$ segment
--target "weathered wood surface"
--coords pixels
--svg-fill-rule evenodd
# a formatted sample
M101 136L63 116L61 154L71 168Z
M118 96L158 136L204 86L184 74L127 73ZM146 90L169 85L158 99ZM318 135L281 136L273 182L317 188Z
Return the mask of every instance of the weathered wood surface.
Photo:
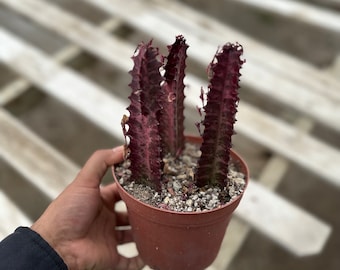
M50 95L55 96L76 110L89 117L99 116L101 120L93 120L94 122L101 121L104 123L109 122L112 117L111 108L117 108L116 115L121 116L124 112L123 102L117 102L115 98L108 95L102 96L105 92L98 87L88 81L65 67L63 67L54 62L47 56L16 38L4 30L0 30L0 43L5 44L0 50L0 59L21 75L31 80ZM17 131L16 134L21 135L28 134L21 137L16 136L16 140L10 140L15 133L10 125L2 124L6 127L2 132L5 136L1 141L5 143L1 148L3 152L3 157L14 166L26 177L32 179L33 183L52 198L56 196L67 184L60 181L60 172L68 180L72 179L75 174L74 167L71 174L67 174L67 169L61 169L58 164L64 160L59 161L54 158L55 152L50 159L45 156L44 149L39 149L42 142L27 131ZM291 242L287 243L285 238L279 239L283 235L280 227L277 233L277 240L288 249L297 254L304 254L303 249L298 252L293 248L303 239L293 238ZM31 135L31 143L28 144L28 148L25 152L29 155L34 153L35 157L34 161L29 156L21 155L18 159L15 154L19 150L17 145L21 145L28 139ZM43 164L47 171L40 172L39 175L32 175L32 172L39 173L39 168L33 167L37 164ZM319 224L318 220L306 218L302 219L312 223ZM96 104L101 104L100 108L105 113L99 114ZM41 158L42 163L36 161L39 153L43 153ZM310 224L309 228L320 227L320 225L315 225ZM323 240L327 239L327 234L320 235ZM244 219L249 221L247 215L241 215ZM111 134L116 135L117 129L114 129ZM53 183L54 177L54 173L57 177L57 181ZM301 210L300 215L309 215ZM69 89L73 89L71 99ZM35 146L34 141L38 141L38 147ZM255 204L249 203L250 208ZM25 164L25 160L32 161ZM16 121L13 118L9 123ZM313 243L308 243L309 248ZM34 65L32 65L32 59L34 59ZM61 167L67 167L66 163ZM63 95L63 88L66 92ZM31 150L29 147L36 147ZM44 65L44 69L39 68ZM286 227L290 231L292 228ZM81 104L85 104L84 106L80 107ZM52 182L46 182L47 179ZM294 225L298 226L299 222Z
M323 239L328 238L331 231L329 226L325 223L319 222L315 224L315 218L312 216L308 216L303 214L304 211L295 207L286 200L265 189L254 181L251 181L243 202L236 211L239 216L247 217L247 221L260 231L275 241L275 240L284 247L288 249L294 248L294 250L289 250L299 256L304 256L312 254L318 254L322 249L325 243ZM301 226L301 224L305 224L310 227ZM271 204L271 208L267 206ZM299 242L295 240L299 238Z
M270 13L270 14L284 16L290 19L292 19L317 27L322 28L328 31L333 31L336 33L340 33L340 18L338 13L334 11L323 8L313 6L307 3L297 1L287 0L246 0L237 0L237 1L256 8L260 10L266 11Z
M0 28L0 61L22 77L0 90L0 106L20 96L32 83L47 94L56 98L115 137L121 137L120 119L125 110L127 102L74 71L57 63L66 61L84 50L126 72L131 68L132 63L130 58L136 46L109 34L105 31L123 23L129 24L135 29L154 37L165 43L169 44L178 33L184 34L191 46L189 55L204 67L208 64L218 45L224 43L224 36L229 36L245 45L247 64L242 72L244 85L260 93L269 100L275 100L306 115L306 123L322 122L337 132L340 131L340 83L327 73L255 41L218 22L179 3L160 0L141 1L101 0L83 0L115 16L104 27L99 28L51 3L39 0L0 0L0 2L36 22L64 37L73 43L54 58L44 53L3 28ZM268 166L281 173L273 176L265 170L259 180L269 188L253 181L236 214L240 219L233 219L228 232L235 232L237 244L227 254L221 253L214 264L209 269L221 269L226 267L246 237L250 228L256 229L296 255L300 256L320 253L332 230L329 225L269 190L274 189L288 167L288 161L293 162L316 174L336 187L340 186L339 174L340 150L310 135L302 127L292 125L262 111L250 104L242 102L240 106L237 127L238 132L263 145L276 154ZM2 108L0 114L0 157L14 168L29 181L51 199L55 198L73 178L79 169L73 162L46 143ZM0 211L3 216L8 217L7 222L0 226L0 238L19 225L25 225L30 223L23 210L17 208L13 202L0 192L0 204L6 206L8 212ZM186 83L193 89L198 89L207 82L189 74ZM198 96L191 90L186 101L192 111L199 102ZM260 7L274 13L283 13L281 6L269 7L269 1L264 1ZM293 8L298 8L293 1L288 1L290 13L286 11L285 16L294 16ZM324 27L313 15L308 17L306 22ZM307 9L314 14L323 15L323 10ZM233 233L229 233L223 242L222 250L229 237L233 238ZM255 5L255 1L245 0L241 0L246 4ZM326 30L336 31L331 24ZM267 63L264 59L277 59ZM271 87L277 85L275 92Z
M7 85L1 89L0 96L0 105L3 106L9 103L14 100L21 95L26 92L27 89L33 85L30 81L23 78L18 78ZM71 44L59 51L53 56L53 60L54 60L58 63L65 63L75 58L80 55L83 51L83 49L75 44L71 43ZM111 31L117 28L121 25L121 21L115 18L111 18L101 24L100 28L107 32Z

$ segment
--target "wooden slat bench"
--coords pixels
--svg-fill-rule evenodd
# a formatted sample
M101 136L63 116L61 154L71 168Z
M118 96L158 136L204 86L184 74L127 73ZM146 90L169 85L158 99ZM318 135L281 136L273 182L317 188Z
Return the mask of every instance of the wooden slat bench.
M316 7L300 2L289 0L279 0L275 1L267 0L262 1L256 0L240 0L239 2L246 4L264 11L287 17L290 19L295 19L314 26L322 28L328 31L333 31L336 33L340 33L340 21L339 14L336 12L324 9L320 7Z
M156 42L169 44L178 33L184 34L190 45L189 56L203 68L209 63L217 46L225 43L225 37L230 37L244 45L247 61L242 73L242 84L269 101L273 101L293 110L299 117L293 125L247 102L240 102L237 129L238 133L270 150L274 155L267 163L257 180L253 179L224 240L220 255L210 269L226 269L246 238L250 228L254 228L297 256L313 255L321 252L332 230L331 226L273 191L281 181L291 162L309 171L336 188L340 187L340 149L308 133L315 123L322 123L336 133L340 133L340 82L327 73L256 41L215 20L176 1L171 2L163 1L82 0L112 15L108 20L97 26L49 2L41 0L28 0L22 1L0 0L0 3L69 41L71 44L52 57L5 28L0 26L0 61L20 77L0 90L0 105L4 106L22 95L32 84L45 94L58 100L116 139L121 138L120 121L127 105L127 100L123 99L119 89L111 92L80 73L62 64L74 58L84 51L126 73L131 69L131 56L136 46L133 42L112 35L110 31L128 25L139 35L154 37ZM79 168L71 159L47 143L4 108L0 108L0 157L50 200L56 197L74 177ZM1 213L1 218L7 222L0 225L1 238L20 225L26 225L31 222L25 213L25 209L20 209L4 193L0 193ZM186 83L190 88L199 91L200 87L206 85L206 81L195 74L189 72ZM187 92L188 117L194 114L195 106L199 104L198 95L191 91ZM234 247L223 248L232 240ZM330 27L324 26L330 31L335 31ZM265 59L274 59L277 61L265 61Z

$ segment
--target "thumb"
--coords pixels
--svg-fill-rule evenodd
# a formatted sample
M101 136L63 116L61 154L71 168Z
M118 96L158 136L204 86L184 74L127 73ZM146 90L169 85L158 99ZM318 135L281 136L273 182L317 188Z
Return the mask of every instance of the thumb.
M108 168L119 162L123 161L124 146L120 146L112 149L98 150L93 153L79 173L74 181L75 183L84 187L91 187L89 188L99 187L100 183Z

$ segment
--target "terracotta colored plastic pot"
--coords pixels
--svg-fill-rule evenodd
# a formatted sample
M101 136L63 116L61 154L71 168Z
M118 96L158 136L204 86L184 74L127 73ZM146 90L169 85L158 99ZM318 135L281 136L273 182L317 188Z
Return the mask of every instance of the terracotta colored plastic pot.
M120 195L127 206L131 226L138 251L145 263L155 270L198 270L207 268L215 259L219 250L228 224L234 211L238 205L243 194L220 208L208 211L198 212L176 212L157 208L149 205L137 200L122 188L117 181ZM246 164L239 155L232 151L231 156L233 160L237 160L240 164L241 170L246 176L246 186L249 178L249 172ZM200 143L201 139L197 137L187 137L188 141Z

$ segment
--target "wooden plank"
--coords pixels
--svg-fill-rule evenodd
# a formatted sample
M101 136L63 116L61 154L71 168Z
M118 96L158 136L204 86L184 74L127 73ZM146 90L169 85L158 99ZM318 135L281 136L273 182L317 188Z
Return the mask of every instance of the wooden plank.
M0 29L0 39L2 43L0 46L0 60L31 81L45 92L61 101L86 117L94 123L108 132L117 138L122 137L122 133L118 128L120 125L122 115L126 112L127 102L123 102L116 98L105 90L84 77L79 75L71 69L64 67L58 64L41 52L15 38L4 29Z
M22 78L18 78L0 89L0 106L4 106L18 97L28 90L32 85L30 81L26 79ZM59 63L65 63L78 56L83 52L82 48L74 44L70 44L52 56L54 60ZM100 28L107 32L111 31L117 28L121 25L121 21L116 18L111 18L100 24Z
M234 30L188 8L178 2L160 1L134 1L124 2L120 0L83 0L125 20L139 30L159 39L166 43L171 43L174 36L180 33L186 37L191 46L188 54L205 66L211 61L211 57L215 52L217 46L226 42L226 35L230 41L236 40L243 44L246 52L247 63L242 72L242 83L265 95L306 114L335 129L340 131L340 96L339 92L340 84L331 77L308 65L294 58L269 48L239 33Z
M21 95L27 90L30 85L29 81L24 79L18 79L16 80L11 82L11 83L0 89L0 106L3 106L7 104Z
M276 14L282 16L305 23L312 25L312 26L322 28L328 31L332 31L335 33L340 33L340 13L320 7L321 6L317 7L310 4L298 1L288 0L237 0L237 1L255 8L269 12L272 14Z
M32 223L30 219L13 203L11 199L7 197L5 193L1 190L0 191L0 202L1 208L0 213L1 217L0 230L0 241L9 234L13 232L17 227L22 226L30 226Z
M305 256L320 253L324 246L331 232L331 227L311 215L306 215L304 211L293 206L290 202L267 190L254 181L251 181L242 201L236 211L239 216L247 219L247 221L251 220L251 224L259 231L263 233L287 249L300 256Z
M0 2L29 17L33 20L65 37L66 38L79 45L84 49L96 55L105 61L110 63L119 64L120 67L127 71L131 68L131 61L127 61L126 56L130 57L134 51L135 48L119 39L106 33L105 31L67 12L56 6L45 1L35 0L27 0L23 1L19 0L1 0Z
M14 117L9 114L4 110L0 108L0 158L4 159L9 164L14 168L24 177L50 198L53 199L57 196L76 175L79 169L75 164L61 154L24 126Z
M109 94L103 89L69 69L62 67L41 52L16 38L0 27L0 60L25 77L29 79L47 93L57 98L74 109L117 138L122 137L120 129L120 121L127 105L127 101L122 101ZM285 156L291 160L321 176L336 186L340 186L340 180L337 176L340 172L339 162L340 158L340 152L333 148L311 137L301 133L287 124L283 123L248 104L242 102L239 110L237 127L238 131ZM197 96L192 91L188 91L186 104L193 108L200 102ZM201 81L189 75L187 84L196 89L200 89Z

